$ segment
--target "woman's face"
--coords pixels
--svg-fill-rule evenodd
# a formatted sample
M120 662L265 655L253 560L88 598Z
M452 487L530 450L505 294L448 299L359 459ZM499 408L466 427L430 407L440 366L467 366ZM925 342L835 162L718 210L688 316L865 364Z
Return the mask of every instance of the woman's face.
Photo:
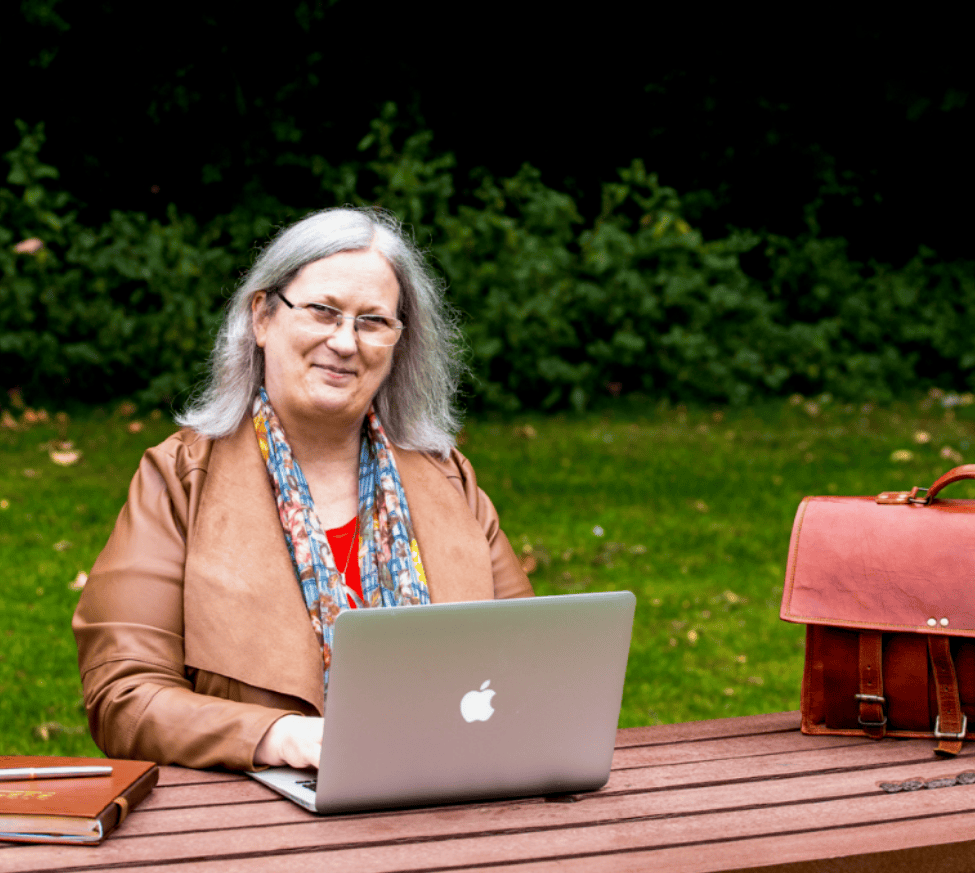
M358 427L391 368L394 347L371 346L358 340L350 317L334 333L324 338L311 327L311 319L279 302L273 316L267 316L263 292L256 295L252 306L254 331L258 346L265 351L265 386L272 405L287 429L288 422L310 424L324 421ZM400 287L389 262L374 248L340 253L306 264L283 293L294 306L315 302L332 306L351 316L373 313L396 317Z

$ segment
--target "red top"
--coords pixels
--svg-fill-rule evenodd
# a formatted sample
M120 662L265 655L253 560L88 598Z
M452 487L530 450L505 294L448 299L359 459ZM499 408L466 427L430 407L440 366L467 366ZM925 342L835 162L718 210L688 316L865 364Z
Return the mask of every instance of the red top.
M357 532L356 523L357 519L353 518L345 525L339 528L326 531L328 542L337 568L340 572L345 571L345 583L347 587L352 589L361 600L362 594L360 572L358 562L358 543L352 539ZM347 603L350 607L355 608L355 604L350 596Z

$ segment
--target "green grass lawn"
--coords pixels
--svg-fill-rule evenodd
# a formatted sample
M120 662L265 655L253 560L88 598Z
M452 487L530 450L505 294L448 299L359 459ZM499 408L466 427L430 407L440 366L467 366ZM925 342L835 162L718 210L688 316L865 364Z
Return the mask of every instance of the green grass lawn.
M883 490L928 485L947 468L975 459L975 405L935 395L886 407L795 398L748 409L691 409L630 402L600 414L469 419L461 440L539 594L624 589L635 591L638 603L620 725L654 724L798 708L804 629L779 621L778 612L791 525L798 502L807 494L873 494ZM142 452L172 432L172 425L159 414L136 420L126 407L67 416L11 408L0 414L0 547L4 586L0 636L0 748L7 754L98 754L86 731L70 620L78 594L72 582L91 565L108 536ZM952 486L948 496L975 497L975 482Z

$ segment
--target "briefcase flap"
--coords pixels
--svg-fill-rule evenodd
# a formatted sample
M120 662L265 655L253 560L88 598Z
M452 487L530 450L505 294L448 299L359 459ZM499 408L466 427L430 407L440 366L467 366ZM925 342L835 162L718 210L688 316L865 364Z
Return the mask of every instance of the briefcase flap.
M879 502L882 497L807 497L800 504L793 527L780 618L792 622L885 631L975 637L975 501L936 499L925 505L901 498L896 502Z

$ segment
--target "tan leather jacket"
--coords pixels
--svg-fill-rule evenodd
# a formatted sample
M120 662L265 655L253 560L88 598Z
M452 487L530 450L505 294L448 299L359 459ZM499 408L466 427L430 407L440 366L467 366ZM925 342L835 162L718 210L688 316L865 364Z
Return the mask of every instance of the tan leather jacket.
M322 716L323 684L319 647L292 569L267 472L249 421L231 437L214 441L183 430L145 453L109 542L95 563L73 619L89 726L96 744L110 757L136 758L195 767L253 768L254 750L270 725L286 713ZM396 450L395 454L433 602L529 596L534 592L498 522L492 503L478 487L469 462L455 450L446 462L415 452Z

